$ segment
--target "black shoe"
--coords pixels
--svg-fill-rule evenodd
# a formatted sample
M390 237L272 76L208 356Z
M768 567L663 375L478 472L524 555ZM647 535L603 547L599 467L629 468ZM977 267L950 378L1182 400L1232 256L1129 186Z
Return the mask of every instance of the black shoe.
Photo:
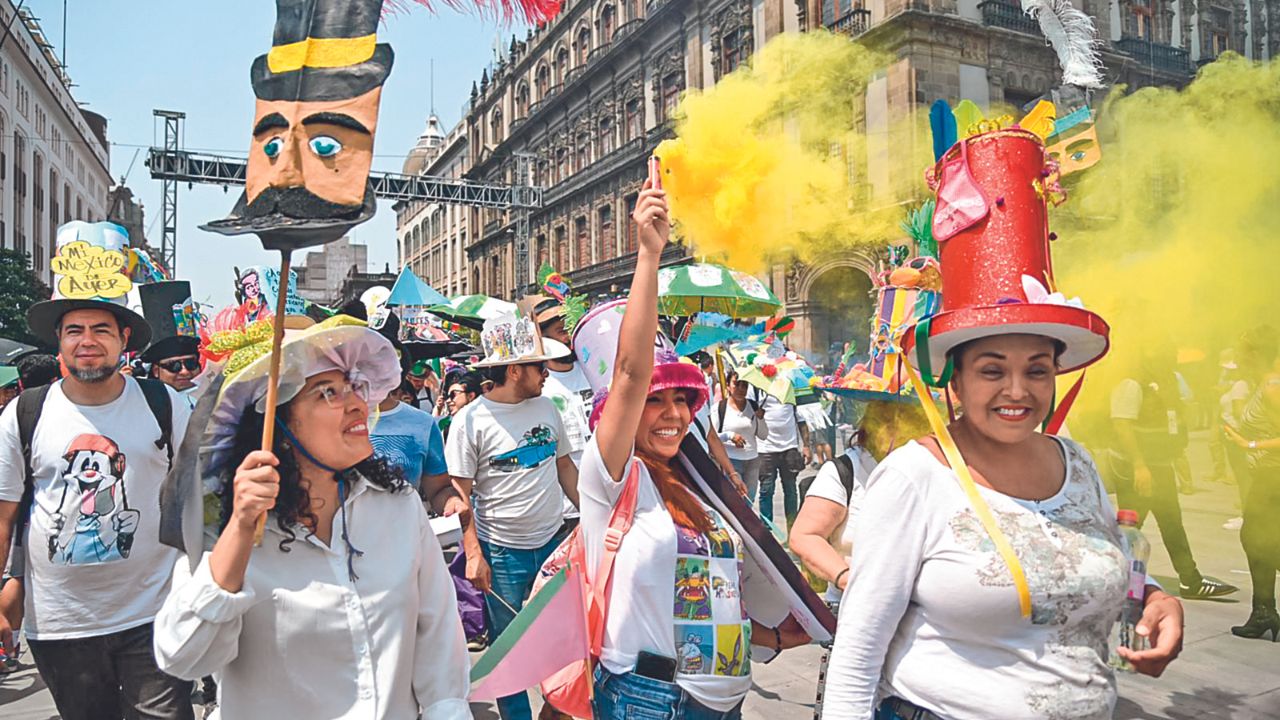
M1233 635L1244 638L1253 639L1261 638L1270 632L1272 641L1275 642L1280 634L1280 617L1274 605L1268 605L1261 603L1255 603L1248 619L1244 625L1231 627L1231 631Z
M1197 587L1185 584L1180 584L1180 598L1185 599L1206 599L1220 597L1234 593L1239 589L1235 586L1212 577L1202 577Z

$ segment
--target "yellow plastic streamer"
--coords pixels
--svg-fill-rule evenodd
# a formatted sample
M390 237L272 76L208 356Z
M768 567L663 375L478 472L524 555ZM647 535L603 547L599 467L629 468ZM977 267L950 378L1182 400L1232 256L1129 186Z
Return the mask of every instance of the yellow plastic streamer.
M1024 618L1031 618L1031 597L1026 577L1016 553L999 527L987 504L981 496L965 461L931 399L931 395L910 363L902 364L921 403L931 428L951 467L957 476L978 518L1010 571L1018 596L1021 613Z
M308 38L302 41L273 47L268 54L268 67L274 74L295 71L304 67L321 68L333 68L353 66L366 61L373 56L376 46L376 34L371 34L354 38Z

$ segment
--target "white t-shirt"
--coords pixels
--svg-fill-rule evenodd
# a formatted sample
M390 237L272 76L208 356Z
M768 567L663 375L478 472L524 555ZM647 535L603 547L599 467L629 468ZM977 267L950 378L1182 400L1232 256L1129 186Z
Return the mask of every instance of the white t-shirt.
M1243 380L1237 380L1231 386L1220 398L1220 414L1223 421L1233 427L1238 427L1238 420L1235 416L1235 403L1248 401L1250 396L1249 384Z
M51 386L33 439L32 458L36 492L26 539L26 595L24 631L34 640L56 640L100 636L136 627L152 621L166 597L178 551L159 543L159 490L168 469L167 452L155 446L162 433L135 379L126 377L124 390L118 398L102 406L78 406L66 398L59 381ZM25 465L20 446L15 400L0 417L0 500L18 502L23 494ZM191 412L186 401L168 388L172 409L172 443L181 442Z
M766 420L756 418L752 402L746 402L742 410L737 410L730 401L724 401L724 411L723 422L720 417L720 404L716 403L711 411L713 422L718 423L719 438L723 443L729 458L735 460L752 460L758 456L758 434L762 432L767 436ZM740 449L731 441L734 434L741 436L746 443Z
M768 426L768 437L758 444L758 452L762 453L773 452L781 452L791 449L799 449L799 434L795 406L785 403L770 395L764 394L761 404L765 411L765 420Z
M575 365L574 370L566 372L550 371L544 384L542 396L552 400L560 414L570 455L576 465L580 464L587 439L590 436L587 405L590 401L591 391L581 370Z
M644 464L640 462L636 514L616 556L612 578L612 591L601 657L604 667L616 675L633 670L640 650L677 659L676 683L701 703L720 712L732 709L750 690L750 625L741 596L742 544L733 529L712 511L718 529L704 535L675 526ZM593 578L603 551L604 535L624 483L615 483L608 474L594 438L588 443L579 477L583 535L589 575Z
M473 510L478 538L500 546L518 549L534 549L544 546L563 524L563 491L558 482L557 458L568 455L569 449L560 415L552 399L539 397L512 404L496 402L481 396L465 407L453 419L445 449L446 460L451 476L473 479Z
M855 446L848 449L844 454L852 460L853 470L853 486L847 493L839 477L839 473L834 460L822 464L807 491L806 497L818 497L846 507L847 513L845 521L833 535L840 538L840 546L836 548L844 557L849 557L851 553L854 522L860 510L869 480L877 464L874 458L863 448ZM829 602L839 602L841 595L839 588L832 583L828 583L825 599Z
M1059 439L1065 455L1065 482L1057 494L1041 501L1020 500L978 485L978 489L1015 552L1026 575L1032 599L1031 619L1023 619L1009 570L973 510L954 473L921 444L911 442L889 455L872 474L854 533L854 555L828 671L823 720L870 720L878 700L893 694L950 720L1076 718L1111 718L1116 698L1116 680L1108 664L1110 631L1123 605L1129 569L1113 510L1090 456L1076 443Z

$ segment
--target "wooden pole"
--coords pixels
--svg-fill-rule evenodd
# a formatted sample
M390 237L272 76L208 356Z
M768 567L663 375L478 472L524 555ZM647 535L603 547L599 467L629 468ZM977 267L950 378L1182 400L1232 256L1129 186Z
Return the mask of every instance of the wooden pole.
M273 446L281 360L281 349L285 325L285 318L290 285L289 278L291 267L291 251L282 250L280 277L277 287L277 299L273 324L273 335L270 359L263 432L261 450L271 451ZM254 536L254 546L260 546L263 539L267 517L266 512L258 518Z

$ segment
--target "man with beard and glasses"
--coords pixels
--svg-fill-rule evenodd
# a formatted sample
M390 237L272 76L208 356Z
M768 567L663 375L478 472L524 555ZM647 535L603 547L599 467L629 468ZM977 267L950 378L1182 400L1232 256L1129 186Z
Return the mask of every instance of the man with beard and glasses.
M27 390L0 415L0 566L4 565L14 537L14 565L24 565L25 614L24 629L36 665L63 719L89 720L120 709L128 717L192 719L191 684L167 675L158 669L152 649L152 623L169 589L178 551L159 543L159 489L172 459L173 439L183 435L191 411L174 391L153 380L140 381L119 372L122 353L146 348L152 332L141 316L112 300L59 298L32 305L27 320L34 335L57 347L68 376L50 385ZM60 253L65 241L82 243L103 228L75 222L59 232ZM0 640L12 649L9 607L0 607ZM75 283L63 277L54 287L72 287Z

